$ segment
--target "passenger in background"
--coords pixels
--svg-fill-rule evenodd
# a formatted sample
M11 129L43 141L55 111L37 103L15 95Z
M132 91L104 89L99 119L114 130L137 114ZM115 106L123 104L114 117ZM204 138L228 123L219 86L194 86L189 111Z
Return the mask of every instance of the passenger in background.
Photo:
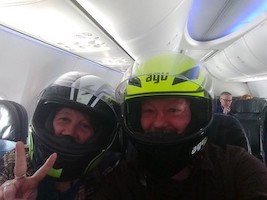
M231 110L232 98L232 94L229 92L225 91L220 94L219 102L220 100L220 105L218 105L216 109L216 113L219 113L230 114Z
M245 100L252 99L254 97L248 94L245 94L241 96L240 99Z
M59 77L53 84L49 86L42 92L33 116L31 124L30 143L28 148L24 149L24 145L21 141L16 144L16 150L6 153L0 162L0 200L19 199L57 200L74 199L84 200L89 198L94 189L94 184L106 173L114 166L117 161L117 155L113 154L108 151L115 138L117 130L117 115L116 113L117 105L114 100L114 90L103 80L96 76L80 72L71 72Z
M267 199L267 168L258 159L251 155L244 148L228 145L221 147L209 143L206 130L210 125L214 114L213 110L214 100L210 93L210 83L204 72L192 59L177 53L167 53L140 61L132 71L133 75L119 86L116 93L122 105L124 134L129 140L129 145L126 154L130 153L136 157L130 157L126 161L122 160L116 168L100 183L93 199L126 200L134 200L147 199L151 200L178 199L219 200L238 199L242 200L255 199Z

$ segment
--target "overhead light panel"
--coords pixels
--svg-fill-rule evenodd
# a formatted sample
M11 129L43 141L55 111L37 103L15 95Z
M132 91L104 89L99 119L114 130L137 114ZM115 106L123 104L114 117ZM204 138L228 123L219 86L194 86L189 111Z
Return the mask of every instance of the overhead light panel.
M131 67L134 61L130 55L109 35L94 22L81 10L72 1L52 0L35 0L29 1L23 0L0 1L0 24L24 34L64 50L85 58L114 69L121 71L127 70L128 67Z

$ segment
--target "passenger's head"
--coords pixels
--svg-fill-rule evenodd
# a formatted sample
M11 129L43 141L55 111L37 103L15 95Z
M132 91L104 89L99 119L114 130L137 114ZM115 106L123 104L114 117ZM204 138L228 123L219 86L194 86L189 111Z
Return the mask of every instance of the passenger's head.
M114 100L114 91L112 87L100 78L96 76L81 72L70 72L61 76L52 84L46 88L41 94L36 108L34 112L31 124L31 130L30 151L34 166L37 168L46 160L51 153L56 152L58 156L54 167L50 170L49 175L59 181L70 180L77 178L87 172L100 162L102 156L112 143L116 133L117 121L117 117L116 113L117 105Z
M210 94L210 84L202 68L196 64L194 60L184 55L176 53L167 53L150 57L136 64L133 69L132 76L118 87L117 92L119 99L122 103L123 121L125 132L137 151L142 163L146 169L155 175L162 177L167 177L172 176L191 163L196 154L205 146L207 140L205 130L209 125L212 119L213 107L213 99Z
M245 94L241 96L240 99L244 100L248 100L253 98L254 97L249 94Z
M220 96L220 103L222 107L226 108L230 108L230 107L232 103L232 94L229 92L225 91L221 93Z

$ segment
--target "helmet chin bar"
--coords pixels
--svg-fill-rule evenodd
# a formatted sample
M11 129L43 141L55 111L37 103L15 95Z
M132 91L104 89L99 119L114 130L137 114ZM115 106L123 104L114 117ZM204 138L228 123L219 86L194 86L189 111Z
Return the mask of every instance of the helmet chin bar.
M199 138L195 138L195 142L189 141L180 145L176 146L169 146L165 147L152 145L151 146L145 145L139 143L135 143L134 146L138 153L138 157L141 164L148 173L156 177L161 178L168 178L172 177L186 167L192 165L194 160L202 151L207 141L207 136L203 135L202 139L199 143Z
M99 164L101 161L105 152L105 150L103 150L100 154L90 161L89 165L86 159L82 159L85 161L83 162L77 162L75 165L75 162L64 162L62 166L63 167L56 168L56 166L55 166L49 170L48 175L50 178L56 181L70 181L78 178L81 177L92 170L95 166Z

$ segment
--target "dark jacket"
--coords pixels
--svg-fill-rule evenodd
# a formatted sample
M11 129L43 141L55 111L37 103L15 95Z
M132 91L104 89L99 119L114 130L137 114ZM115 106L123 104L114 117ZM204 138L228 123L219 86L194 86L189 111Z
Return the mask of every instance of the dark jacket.
M106 199L113 200L141 200L145 199L152 200L193 199L204 200L214 199L219 200L234 200L267 199L267 169L265 165L256 158L248 153L242 148L229 145L224 146L223 148L212 144L207 144L201 160L194 167L190 177L183 181L176 181L172 179L160 180L150 176L146 173L136 163L123 161L119 165L99 186L93 200L102 200Z

